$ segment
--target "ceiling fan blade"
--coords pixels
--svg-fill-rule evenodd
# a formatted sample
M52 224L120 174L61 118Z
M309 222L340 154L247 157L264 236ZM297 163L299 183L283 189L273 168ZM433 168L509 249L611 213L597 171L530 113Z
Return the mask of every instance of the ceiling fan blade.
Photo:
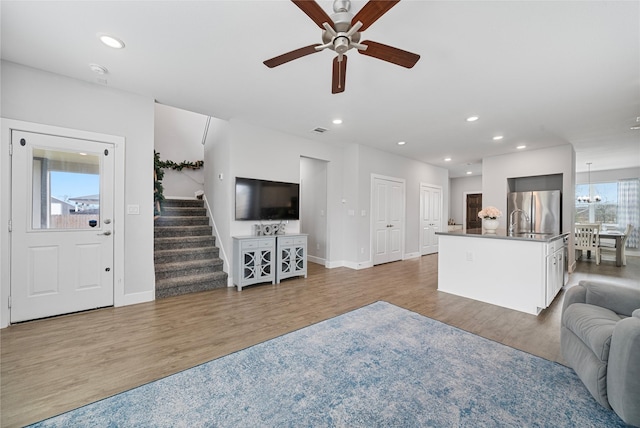
M381 60L385 61L408 68L412 68L420 58L420 55L416 54L393 47L372 41L364 41L360 43L367 46L367 50L358 50L359 53L365 55L377 58Z
M302 57L311 54L318 52L314 47L321 46L320 44L313 44L281 55L270 59L263 62L267 67L272 68L283 64Z
M351 23L353 25L359 21L363 24L360 31L364 31L401 0L369 0L356 15L352 18Z
M334 24L332 20L329 16L315 0L291 0L295 4L308 16L322 29L324 30L323 23L328 23L331 27L335 29Z
M333 94L344 92L345 88L346 76L347 56L342 54L342 59L340 62L338 56L335 57L333 61L332 91Z

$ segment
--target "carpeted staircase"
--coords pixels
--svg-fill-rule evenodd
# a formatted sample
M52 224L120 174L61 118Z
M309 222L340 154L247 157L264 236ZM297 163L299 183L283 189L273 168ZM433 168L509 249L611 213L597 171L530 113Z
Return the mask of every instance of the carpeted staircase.
M227 275L222 269L223 262L219 257L219 250L215 245L215 238L212 233L203 200L191 200L167 199L162 204L162 216L155 220L154 235L154 251L156 282L156 299L189 293L227 287Z

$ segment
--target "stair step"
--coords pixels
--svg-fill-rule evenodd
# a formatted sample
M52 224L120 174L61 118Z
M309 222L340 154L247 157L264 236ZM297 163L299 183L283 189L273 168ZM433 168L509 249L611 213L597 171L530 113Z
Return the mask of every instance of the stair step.
M193 236L197 236L212 235L212 226L169 226L165 227L159 226L154 227L154 238L170 237Z
M162 207L204 207L204 201L200 199L165 199L161 204Z
M212 230L203 200L193 199L168 199L162 202L162 215L156 219L154 226L154 256L156 279L156 299L219 288L226 288L228 275L223 270L223 262L219 257L219 250L215 245L216 239L212 234Z
M169 207L161 206L161 217L166 216L205 216L207 215L205 207Z
M220 258L205 260L197 260L185 262L164 263L156 264L156 281L169 278L174 278L184 276L190 276L223 271L222 270L223 262Z
M160 227L169 226L178 226L201 225L209 225L209 220L207 216L173 216L163 215L156 219L155 224Z
M154 251L154 263L163 263L182 262L194 260L210 260L219 256L219 249L216 247L211 246L205 247L180 249L158 250Z
M155 251L184 248L196 248L208 246L215 246L216 241L215 236L191 236L169 237L154 238L154 247Z
M227 287L227 274L224 272L215 272L206 274L186 276L175 278L169 278L156 281L156 299L158 299L190 293Z

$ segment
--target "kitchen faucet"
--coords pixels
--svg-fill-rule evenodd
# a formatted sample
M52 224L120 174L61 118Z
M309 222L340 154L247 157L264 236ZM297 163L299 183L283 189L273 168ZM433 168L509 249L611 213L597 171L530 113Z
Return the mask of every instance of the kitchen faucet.
M508 232L510 236L513 236L515 229L514 214L518 212L521 212L525 217L526 223L530 222L529 216L527 214L524 210L517 208L512 211L509 216L509 225Z

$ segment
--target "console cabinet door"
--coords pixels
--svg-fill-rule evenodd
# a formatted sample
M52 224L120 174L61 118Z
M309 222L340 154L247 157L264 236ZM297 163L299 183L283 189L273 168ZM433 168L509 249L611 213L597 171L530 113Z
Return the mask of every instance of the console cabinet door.
M307 276L307 235L301 235L299 236L279 236L277 239L277 253L278 257L277 262L277 284L283 279L295 276Z
M268 282L275 283L275 237L267 237L255 238L251 237L249 238L234 238L234 283L240 291L244 286L263 282Z

